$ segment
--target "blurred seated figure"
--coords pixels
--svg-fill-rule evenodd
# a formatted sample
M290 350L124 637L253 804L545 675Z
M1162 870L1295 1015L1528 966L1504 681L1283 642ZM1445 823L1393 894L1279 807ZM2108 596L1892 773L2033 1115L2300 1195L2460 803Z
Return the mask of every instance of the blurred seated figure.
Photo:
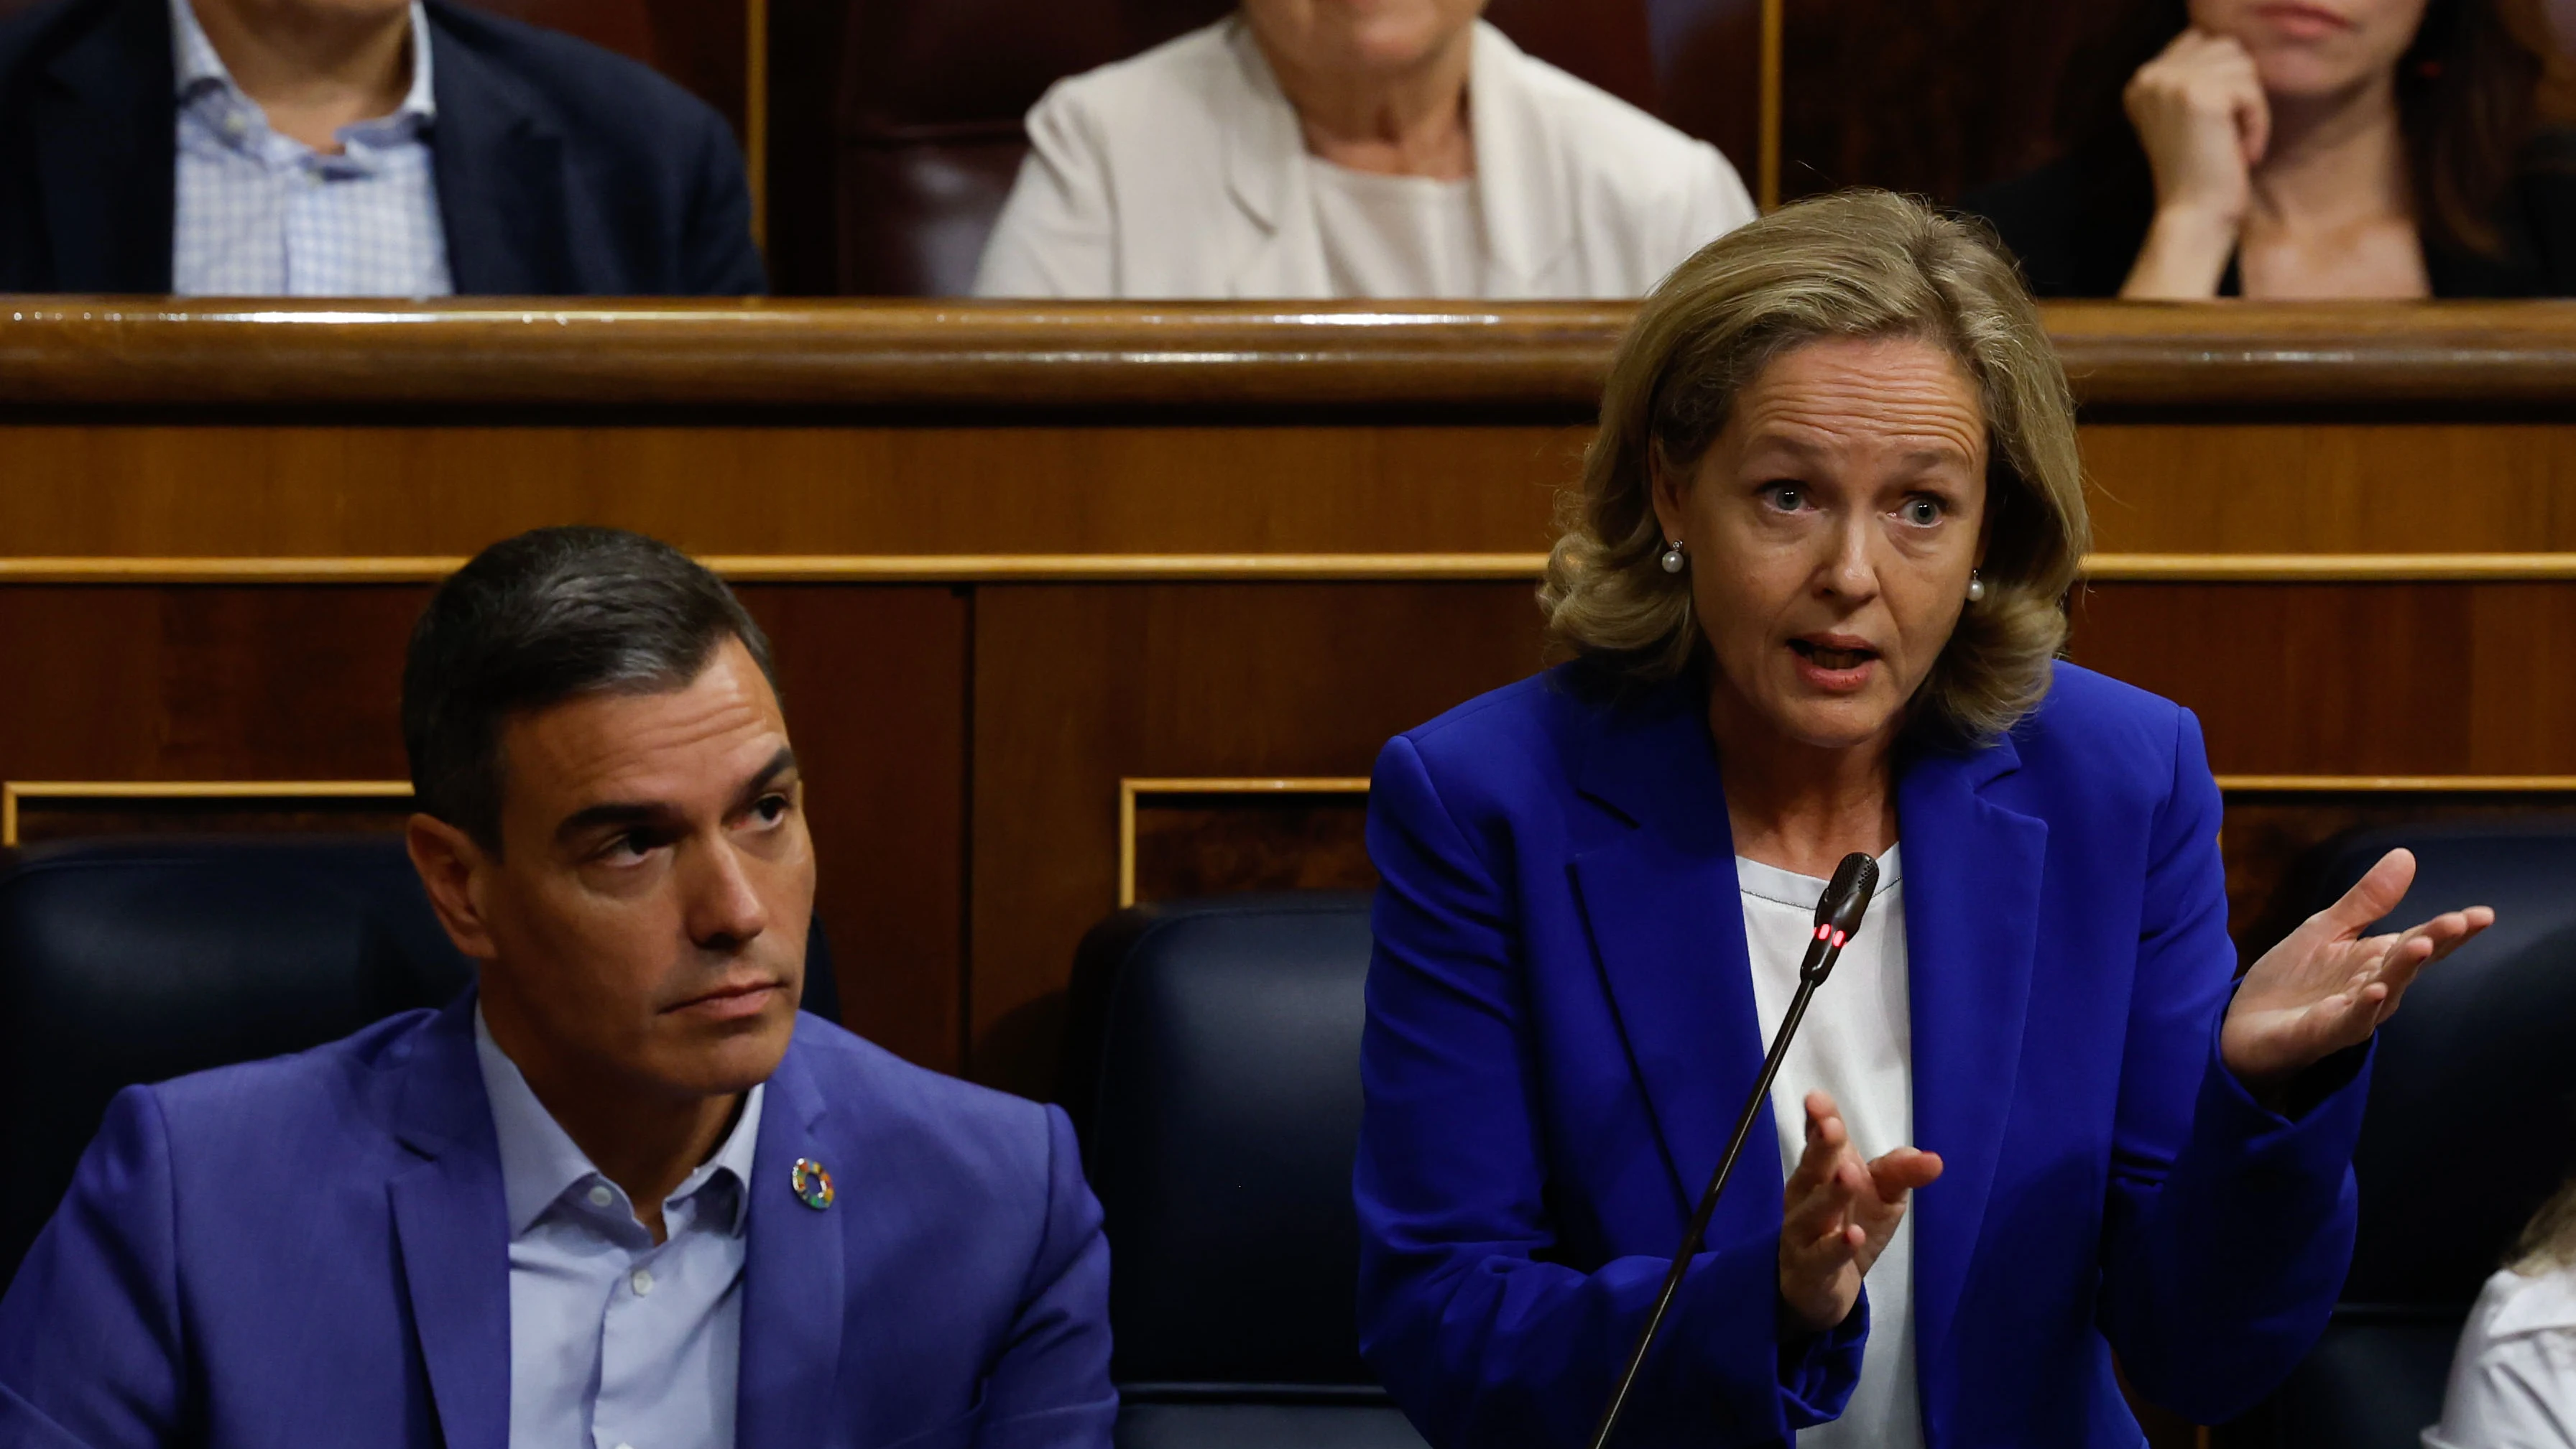
M992 296L1119 297L1635 297L1706 241L1754 218L1754 207L1735 171L1717 150L1518 49L1480 16L1483 0L1245 0L1239 13L1138 56L1058 83L1028 115L1031 149L983 257L975 291Z
M2540 1209L2525 1232L2512 1264L2488 1280L2460 1341L2447 1389L2442 1421L2423 1432L2424 1449L2576 1449L2576 1183L2569 1184Z
M2576 291L2576 146L2557 125L2569 117L2570 82L2538 0L2145 0L2126 58L2153 57L2111 73L2126 85L2072 82L2071 95L2097 92L2102 110L2069 157L1965 201L1993 221L2040 295L2191 299L2230 295L2282 299L2561 295Z
M577 40L437 0L58 0L0 26L0 290L250 296L741 295L765 290L742 158L727 124L710 107L644 66Z

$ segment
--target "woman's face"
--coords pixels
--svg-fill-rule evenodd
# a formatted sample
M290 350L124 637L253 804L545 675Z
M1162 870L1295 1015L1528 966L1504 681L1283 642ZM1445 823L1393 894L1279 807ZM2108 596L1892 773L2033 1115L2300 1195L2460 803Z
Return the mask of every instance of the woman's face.
M1658 476L1654 501L1666 538L1684 542L1695 608L1713 650L1721 693L1780 736L1818 748L1851 748L1893 738L1906 707L1952 635L1982 549L1988 433L1977 388L1944 348L1918 339L1827 339L1799 346L1771 362L1737 398L1725 428L1686 477Z
M2251 52L2264 88L2269 95L2291 99L2326 99L2392 73L2419 30L2429 0L2190 0L2189 11L2194 28L2235 39Z
M1243 12L1268 51L1295 69L1309 74L1344 75L1402 72L1418 66L1471 25L1484 9L1485 0L1243 0Z

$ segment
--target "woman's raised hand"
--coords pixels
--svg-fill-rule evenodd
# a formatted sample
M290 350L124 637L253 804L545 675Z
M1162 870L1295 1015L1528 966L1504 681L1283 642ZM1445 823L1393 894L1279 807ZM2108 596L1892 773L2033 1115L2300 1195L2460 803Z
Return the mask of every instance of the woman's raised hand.
M1816 1091L1805 1098L1806 1140L1801 1160L1785 1186L1779 1274L1781 1299L1791 1316L1808 1331L1822 1333L1842 1322L1856 1302L1863 1280L1900 1223L1913 1190L1931 1184L1943 1170L1938 1155L1902 1146L1874 1160L1862 1160L1830 1095Z
M2122 294L2129 297L2213 297L2237 244L2252 197L2251 174L2269 146L2270 110L2251 55L2238 40L2193 29L2187 30L2135 74L2124 91L2124 105L2150 163L2157 196L2155 219Z
M2392 849L2337 902L2312 916L2253 965L2241 981L2221 1030L2221 1056L2228 1069L2260 1098L2274 1092L2298 1072L2337 1051L2362 1042L2394 1012L2417 973L2493 924L2495 913L2484 905L2443 914L2405 931L2363 938L2359 932L2398 907L2412 882L2416 866L2410 851Z

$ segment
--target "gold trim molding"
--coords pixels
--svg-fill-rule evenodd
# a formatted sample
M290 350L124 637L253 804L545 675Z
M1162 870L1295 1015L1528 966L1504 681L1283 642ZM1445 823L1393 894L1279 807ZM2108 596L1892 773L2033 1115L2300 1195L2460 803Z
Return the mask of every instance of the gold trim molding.
M145 801L409 799L413 792L409 781L0 781L0 849L18 846L21 802L37 800L141 800Z
M1007 583L1294 581L1536 581L1548 556L1537 552L1281 553L1211 553L708 555L702 561L738 583ZM2576 551L2505 553L2097 553L2085 557L2082 575L2094 583L2282 583L2523 582L2576 581ZM158 557L0 557L0 585L75 584L405 584L437 582L466 562L455 556Z
M1135 905L1136 817L1140 799L1157 796L1228 794L1285 796L1300 795L1367 794L1371 782L1365 777L1126 777L1119 780L1118 835L1119 844L1118 909Z

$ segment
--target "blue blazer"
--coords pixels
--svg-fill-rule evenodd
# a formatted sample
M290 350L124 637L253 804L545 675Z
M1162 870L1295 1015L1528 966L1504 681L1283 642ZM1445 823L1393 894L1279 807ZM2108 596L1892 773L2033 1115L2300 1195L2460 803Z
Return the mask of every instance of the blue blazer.
M467 295L748 295L765 291L742 155L728 126L710 107L647 67L575 39L438 0L427 0L437 119L429 135L454 291ZM0 292L163 294L171 291L176 162L176 85L167 0L58 0L0 25Z
M1976 751L1915 751L1898 763L1917 1145L1943 1155L1946 1175L1916 1197L1913 1299L1923 1420L1929 1445L2139 1445L2143 1439L2114 1379L2113 1356L2147 1397L2207 1424L2237 1415L2276 1385L2319 1333L2346 1271L2355 1222L2349 1161L2366 1089L2364 1052L2330 1062L2295 1122L2263 1109L2217 1061L2215 1040L2235 968L2217 838L2221 807L2194 718L2174 704L2062 664L2045 704L2008 737ZM1376 764L1368 843L1381 875L1362 1062L1367 1106L1355 1180L1362 1243L1359 1321L1365 1354L1434 1446L1566 1445L1586 1440L1763 1057L1725 803L1696 682L1616 698L1574 666L1487 695L1389 743ZM1784 1341L1775 1316L1783 1175L1764 1124L1730 1184L1627 1416L1623 1443L1772 1444L1839 1412L1859 1370L1866 1311L1816 1339Z
M63 1203L0 1302L0 1445L40 1449L373 1444L506 1449L510 1396L508 1231L494 1127L474 1051L470 996L440 1013L408 1012L323 1049L126 1090L116 1098ZM1107 1249L1064 1114L916 1068L809 1015L769 1084L750 1187L736 1441L739 1445L1011 1449L1108 1444L1116 1400L1108 1378ZM815 1212L792 1193L791 1165L815 1158L836 1178L836 1202Z

